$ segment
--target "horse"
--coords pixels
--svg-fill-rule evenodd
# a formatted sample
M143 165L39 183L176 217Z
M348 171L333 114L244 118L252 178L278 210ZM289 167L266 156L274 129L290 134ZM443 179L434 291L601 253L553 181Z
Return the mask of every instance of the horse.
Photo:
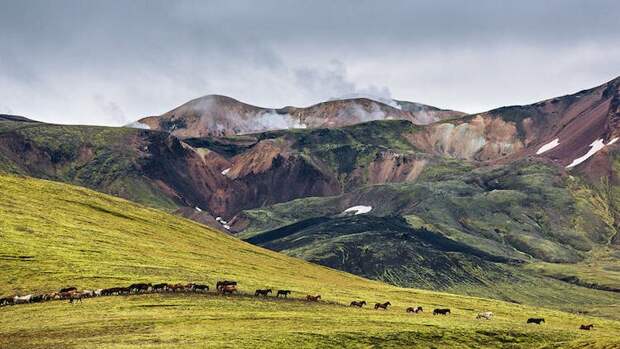
M61 288L59 292L61 293L68 292L76 292L77 290L77 288L75 287L67 287L65 288Z
M86 296L82 293L80 293L74 292L70 294L69 299L69 303L73 304L78 302L82 303L82 298L83 298Z
M161 283L153 285L153 289L155 292L162 291L166 291L168 287L168 284L166 283Z
M94 296L97 297L102 296L103 289L98 289L94 291Z
M594 326L593 324L585 325L582 324L580 327L580 330L591 330Z
M220 288L220 292L224 295L228 293L229 294L233 294L234 292L238 292L236 288L236 285L234 285L230 284L232 285L227 285L223 286Z
M15 304L14 303L14 296L9 296L11 297L6 297L0 298L0 306L9 305Z
M16 304L23 304L30 303L33 296L31 295L27 295L25 296L15 296L13 299L13 303Z
M492 312L486 311L488 312L484 312L477 314L476 319L482 319L491 320L494 314Z
M376 303L374 307L375 311L376 310L380 308L386 310L389 308L387 307L391 305L390 301L383 303Z
M408 307L406 310L407 313L416 313L423 312L423 308L420 306L416 306L418 307Z
M351 307L357 307L361 308L368 303L365 302L367 301L352 301L350 304Z
M143 292L148 292L151 287L152 289L152 284L148 283L134 283L136 284L132 284L128 287L131 293L132 292L136 293Z
M434 309L433 311L433 315L446 315L451 314L451 313L450 309L446 308L442 308L444 309Z
M306 298L307 301L318 302L321 298L321 296L319 295L314 296L310 295L307 295Z
M291 292L290 290L278 290L277 295L278 298L281 295L285 297L286 299L288 295L292 293Z
M545 322L544 318L529 318L526 323L528 324L530 323L534 323L540 325L540 324Z
M234 281L225 280L223 281L218 281L216 284L216 288L219 292L223 287L228 286L236 286L238 282Z
M33 303L43 302L45 300L45 296L47 295L41 294L39 295L33 295L30 302Z
M209 287L208 285L200 284L196 284L195 286L194 284L193 291L196 292L205 292L209 291Z
M272 293L272 289L257 289L255 292L255 296L263 296L268 297L266 296L270 293Z

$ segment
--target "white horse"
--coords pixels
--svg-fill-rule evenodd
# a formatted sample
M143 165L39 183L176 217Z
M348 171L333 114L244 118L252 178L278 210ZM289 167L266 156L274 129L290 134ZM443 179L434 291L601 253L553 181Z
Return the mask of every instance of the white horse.
M30 303L32 298L32 294L24 296L15 296L14 299L14 303L17 304L21 304Z
M493 313L491 312L481 312L483 313L479 313L476 317L476 319L482 319L491 320L493 316Z

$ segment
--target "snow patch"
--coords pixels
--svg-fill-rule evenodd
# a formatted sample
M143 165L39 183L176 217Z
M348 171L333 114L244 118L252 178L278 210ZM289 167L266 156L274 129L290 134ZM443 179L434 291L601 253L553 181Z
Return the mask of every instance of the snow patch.
M227 168L221 172L222 175L226 175L230 170L232 168Z
M357 205L359 206L354 206L347 209L342 213L354 213L355 215L368 213L369 212L373 209L371 208L373 207L369 206Z
M195 209L196 211L201 212L202 212L202 208L201 210L200 208L196 206Z
M230 230L231 228L229 225L225 224L223 226L226 230Z
M572 163L565 167L567 168L571 168L583 162L606 146L601 138L596 140L589 146L591 147L589 151L584 155L576 159L574 159ZM610 141L607 145L610 145L616 142L618 138L614 138L614 139Z
M552 141L540 147L536 154L539 155L556 147L559 145L559 138L557 138Z

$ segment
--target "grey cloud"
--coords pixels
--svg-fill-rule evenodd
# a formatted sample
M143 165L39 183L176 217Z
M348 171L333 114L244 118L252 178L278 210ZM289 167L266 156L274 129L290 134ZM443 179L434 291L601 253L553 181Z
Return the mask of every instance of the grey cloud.
M225 94L260 106L307 105L343 95L374 95L380 98L398 98L473 112L504 104L525 103L599 84L620 74L620 34L616 27L620 2L567 0L533 1L326 1L119 1L18 1L0 0L0 101L16 113L55 122L120 125L143 116L162 113L192 98L209 93ZM94 95L103 96L104 102L98 101Z

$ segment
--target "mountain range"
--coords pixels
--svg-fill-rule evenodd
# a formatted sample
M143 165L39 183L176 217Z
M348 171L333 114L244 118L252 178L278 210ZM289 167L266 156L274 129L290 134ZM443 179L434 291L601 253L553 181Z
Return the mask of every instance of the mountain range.
M568 282L594 304L606 293L620 291L620 118L620 77L596 87L528 105L503 107L473 115L405 101L382 101L365 98L326 101L306 108L287 107L276 109L255 107L224 96L211 95L195 99L159 116L145 117L123 128L47 124L16 116L0 115L0 171L75 184L185 216L258 245L327 266L402 286L434 289L524 303L546 302L560 307L562 290Z

